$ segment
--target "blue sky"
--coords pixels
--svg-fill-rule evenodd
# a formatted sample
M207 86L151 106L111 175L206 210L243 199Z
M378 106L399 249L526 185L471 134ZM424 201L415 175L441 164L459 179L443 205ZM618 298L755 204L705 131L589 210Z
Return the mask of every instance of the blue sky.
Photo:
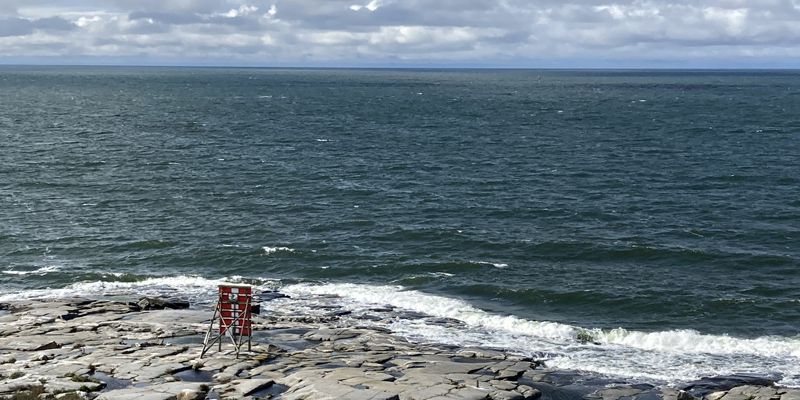
M383 67L388 66L431 67L628 68L798 68L800 64L800 0L696 0L612 1L600 0L532 1L508 0L167 0L0 0L0 64L72 64Z

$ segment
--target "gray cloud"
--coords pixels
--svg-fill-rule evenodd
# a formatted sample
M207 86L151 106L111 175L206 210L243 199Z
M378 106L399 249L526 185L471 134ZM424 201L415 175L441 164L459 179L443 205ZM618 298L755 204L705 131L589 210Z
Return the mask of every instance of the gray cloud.
M17 16L17 9L15 1L7 0L0 0L0 16L5 16L6 18L10 17Z
M194 24L203 22L203 18L196 14L189 14L169 12L150 12L140 11L129 14L128 18L135 21L144 20L150 20L164 24L173 25Z
M333 0L74 0L66 7L58 0L0 0L0 57L27 56L49 51L51 56L83 54L90 56L127 57L144 54L150 59L180 59L241 60L254 63L263 62L349 61L424 60L459 62L522 62L533 59L565 60L594 58L617 59L736 59L747 58L800 59L800 0L566 0Z
M113 2L118 7L124 10L150 12L202 13L207 13L222 9L228 4L223 0L117 0Z
M0 19L0 37L24 36L29 35L38 30L55 31L67 31L75 29L75 25L64 19L59 17L55 17L36 19L28 19L16 17L10 18Z

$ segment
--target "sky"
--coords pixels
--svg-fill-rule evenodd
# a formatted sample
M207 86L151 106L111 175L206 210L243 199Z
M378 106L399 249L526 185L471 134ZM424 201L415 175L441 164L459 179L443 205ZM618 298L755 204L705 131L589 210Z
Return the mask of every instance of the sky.
M444 0L0 0L0 64L191 65L247 66L394 67L623 68L800 68L800 0Z

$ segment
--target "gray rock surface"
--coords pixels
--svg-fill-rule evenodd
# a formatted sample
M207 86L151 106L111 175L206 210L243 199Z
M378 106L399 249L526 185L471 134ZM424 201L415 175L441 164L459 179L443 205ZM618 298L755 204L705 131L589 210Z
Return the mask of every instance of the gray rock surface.
M42 398L53 398L67 390L81 398L118 400L137 399L190 399L217 398L251 399L272 397L287 400L341 399L388 400L516 400L546 398L595 398L605 400L661 399L666 400L695 400L693 393L675 388L617 384L591 387L581 386L580 374L546 369L542 362L491 349L461 348L414 343L379 328L344 326L334 316L254 316L254 331L268 333L270 343L254 341L251 352L244 352L237 358L230 343L224 343L220 352L215 345L201 360L202 342L212 310L172 309L154 299L137 303L73 299L3 303L0 307L9 313L0 316L0 398L34 386L42 386L46 392ZM800 400L800 390L779 388L766 381L763 386L747 381L723 380L736 386L704 391L703 400ZM396 312L388 308L372 310L375 314ZM169 300L176 308L184 303Z

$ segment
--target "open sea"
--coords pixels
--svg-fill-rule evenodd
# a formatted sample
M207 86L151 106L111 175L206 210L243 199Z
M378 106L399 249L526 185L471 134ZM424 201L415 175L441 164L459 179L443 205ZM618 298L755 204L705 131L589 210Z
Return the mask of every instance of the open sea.
M396 319L388 327L411 340L492 347L547 359L546 365L625 380L674 384L723 374L757 374L777 378L780 385L800 387L800 71L428 70L256 69L2 66L0 70L0 301L38 297L99 296L174 293L202 306L213 302L218 282L238 282L287 293L292 298L270 301L270 313L314 313L324 302L355 312L385 305L432 318Z

